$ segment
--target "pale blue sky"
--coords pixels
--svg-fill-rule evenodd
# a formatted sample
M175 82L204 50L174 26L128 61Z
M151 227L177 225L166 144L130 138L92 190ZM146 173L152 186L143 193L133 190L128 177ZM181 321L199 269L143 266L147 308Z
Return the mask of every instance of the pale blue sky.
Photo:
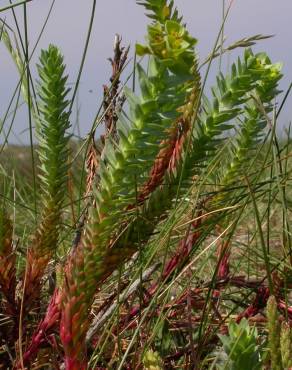
M121 34L125 44L131 43L131 56L133 53L135 41L143 41L148 20L144 15L144 9L136 4L135 0L98 0L92 36L80 87L81 121L81 133L86 134L91 126L93 118L100 103L102 94L102 85L108 81L110 68L106 58L112 55L112 46L115 33ZM292 79L292 53L291 42L292 0L235 0L225 28L226 44L230 44L238 39L260 33L265 34L274 34L275 38L260 42L256 49L267 51L271 57L273 61L281 61L285 64L283 69L285 76L281 88L286 89ZM36 54L50 43L56 44L62 49L70 76L70 81L74 83L80 62L92 5L92 1L86 0L56 0L53 11L38 48ZM199 39L198 48L202 61L210 51L213 45L219 29L222 17L222 0L176 0L175 2L183 16L190 32ZM0 48L0 87L0 114L2 118L6 110L8 102L17 83L15 68L2 45ZM52 0L34 0L27 4L29 23L29 36L31 49L34 44L46 16ZM19 113L14 125L14 131L17 135L29 126L24 107ZM292 116L291 102L289 103L281 118L283 124L288 123ZM13 27L13 22L10 11L5 11L0 14ZM23 12L20 6L16 13L21 23ZM211 80L219 66L215 62ZM0 0L0 7L5 6L9 2ZM225 58L226 64L233 59L232 55ZM20 134L22 140L27 141L27 134ZM15 142L15 138L11 137L11 141Z

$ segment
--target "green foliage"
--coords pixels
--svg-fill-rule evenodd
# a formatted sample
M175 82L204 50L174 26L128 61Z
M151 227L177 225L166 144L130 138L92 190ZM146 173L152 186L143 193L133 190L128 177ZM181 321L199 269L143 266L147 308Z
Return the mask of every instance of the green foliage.
M138 240L134 238L125 242L119 243L116 236L124 234L124 227L137 215L133 212L125 213L126 209L136 204L137 193L143 185L150 169L159 152L161 142L168 132L176 123L196 81L192 68L195 64L196 58L193 46L189 46L186 52L179 54L174 62L169 65L158 55L151 56L148 75L142 66L137 66L142 95L138 97L126 87L125 92L129 106L129 115L122 113L117 123L117 131L119 138L118 144L114 143L110 137L106 139L103 155L100 161L99 174L100 180L98 186L94 191L95 207L91 208L82 243L77 253L76 261L72 260L71 270L68 274L67 281L74 285L81 286L87 284L86 297L80 297L80 301L85 300L87 308L94 294L96 282L114 269L133 254L137 250ZM66 320L71 321L76 311L79 312L80 302L75 300L76 292L68 290L65 299ZM80 326L87 328L81 323L87 320L87 311L80 312ZM74 341L68 341L68 353L73 351ZM177 66L184 66L183 74ZM77 334L85 337L85 330ZM71 300L75 304L71 308ZM136 229L133 236L137 234Z
M229 183L232 179L247 163L244 159L247 155L251 156L251 150L257 142L265 126L266 118L262 112L253 103L252 92L261 91L260 101L267 102L268 113L272 99L278 92L276 88L278 82L281 77L279 64L271 64L269 59L261 54L254 55L250 49L245 51L244 60L238 59L237 64L232 64L232 71L231 75L224 76L220 74L217 79L217 86L212 89L213 97L212 103L205 97L203 97L202 108L202 112L199 116L192 133L189 150L186 151L181 166L183 170L182 175L179 167L178 167L176 176L172 176L167 180L172 186L172 190L176 193L175 188L181 178L180 191L183 193L189 188L191 179L194 174L199 174L215 156L220 144L224 139L223 134L235 126L234 119L247 116L244 121L234 154L234 158L231 162L230 167L224 170L224 179L222 179L221 185ZM168 198L169 194L162 197ZM168 192L167 187L163 191Z
M26 282L25 297L25 301L32 303L34 297L39 296L40 284L40 280L44 273L46 267L52 256L56 251L58 246L62 209L67 192L68 170L69 136L66 132L69 127L69 113L65 111L69 103L66 99L69 90L66 87L67 76L64 75L65 67L61 53L57 47L50 45L47 50L42 50L40 60L38 67L39 79L37 92L39 97L39 114L37 122L37 137L39 141L38 153L40 162L41 202L41 216L36 230L33 235L28 251L28 261L23 284ZM26 309L29 309L30 305L27 302Z
M151 55L159 58L161 64L168 68L172 73L189 76L191 71L194 66L194 47L197 42L188 32L185 26L181 22L181 20L175 16L170 16L173 5L173 1L171 1L169 6L167 6L167 1L162 0L157 2L152 1L144 2L138 2L154 12L156 22L148 26L148 34L147 36L148 44L145 46L138 44L136 46L136 53L141 56L144 55Z
M228 369L231 370L243 370L250 369L252 370L261 369L263 365L261 359L261 350L258 341L258 333L255 327L250 327L248 322L245 318L238 324L234 323L236 322L231 321L228 327L228 335L219 335L221 341L223 345L224 350L228 358L226 358L223 364L217 365L218 370Z
M277 68L262 54L253 55L250 49L246 51L244 59L233 65L231 75L225 77L221 74L217 81L217 87L212 90L214 98L212 105L205 97L202 109L191 135L189 148L186 140L184 146L185 152L177 166L176 171L166 174L165 185L151 193L146 203L139 209L140 217L132 210L137 202L137 195L145 182L150 169L159 152L160 146L168 132L180 118L196 81L196 56L194 48L196 40L191 37L179 20L166 20L157 22L148 27L148 45L137 49L139 54L150 54L149 74L138 64L138 70L141 96L137 96L126 87L125 93L129 107L129 114L122 113L117 124L118 143L113 142L111 137L106 139L105 146L100 162L98 187L94 190L95 206L91 208L83 237L74 257L70 261L70 268L67 273L63 313L62 338L68 358L82 362L84 348L81 343L86 334L87 313L95 290L95 284L129 258L138 248L141 243L145 244L155 230L155 226L173 206L173 200L179 192L183 195L190 186L192 177L214 157L223 133L234 125L229 122L242 113L244 105L251 101L251 90L261 90L263 102L269 102L276 93L275 88L280 76ZM270 89L265 88L264 79ZM76 320L78 316L79 328Z
M136 51L138 55L152 55L158 57L163 65L169 68L171 72L176 73L184 74L188 75L194 65L194 47L197 42L197 40L190 36L185 27L178 22L173 20L168 20L164 24L156 23L153 25L148 26L148 46L143 46L139 44L136 45Z
M138 0L137 3L144 6L150 13L146 15L148 15L148 17L156 21L163 23L167 20L170 19L177 20L181 20L178 16L178 12L176 8L174 8L174 2L173 0L167 1L169 0Z
M281 77L281 65L272 63L265 53L255 54L249 49L232 65L230 74L219 73L210 101L202 92L198 57L195 49L197 40L189 34L171 0L140 0L139 4L143 5L153 21L148 28L146 45L136 45L136 54L150 58L146 69L139 62L135 67L138 78L138 94L125 86L126 110L119 112L115 135L106 135L99 158L97 152L91 153L95 160L90 179L94 181L92 197L84 201L78 198L79 206L85 206L84 219L65 264L60 263L57 270L57 286L46 312L42 304L53 290L47 287L55 264L61 262L56 252L60 245L63 210L68 192L69 119L67 78L63 58L58 48L52 45L42 51L38 66L37 103L26 95L31 93L24 74L20 50L14 48L5 27L2 38L23 79L23 95L36 121L36 133L40 166L39 218L36 229L23 256L19 252L18 259L26 262L26 269L16 294L15 264L16 258L13 248L11 219L4 208L0 212L0 269L1 307L10 321L3 331L9 348L23 342L23 354L13 353L29 368L41 361L42 355L32 364L40 345L46 346L46 340L53 342L51 334L59 335L47 358L57 363L65 362L66 369L85 369L90 365L86 356L87 336L92 310L98 320L104 313L111 329L104 325L104 333L98 332L91 349L99 352L94 368L124 366L126 360L134 368L144 365L145 369L161 369L170 366L186 366L195 358L199 366L202 359L218 339L216 332L224 318L241 310L240 297L251 300L245 290L255 289L255 282L230 272L234 266L234 258L230 262L232 232L225 236L231 239L225 251L226 277L218 282L217 269L221 253L214 251L213 235L230 218L213 216L220 207L241 206L231 185L239 181L243 172L246 176L258 146L262 141ZM258 332L244 319L238 324L230 322L228 336L219 336L225 352L223 363L218 363L218 369L260 369L263 361ZM279 333L277 307L268 304L269 343L273 368L290 367L291 333L286 324ZM127 296L126 287L134 276L145 269L150 255L162 262L162 270L131 286L131 294ZM105 300L93 305L96 293L104 288ZM251 302L251 314L256 314L263 306L262 302ZM249 45L260 37L241 40L238 46ZM74 188L70 212L75 224ZM110 341L118 349L113 353L105 346ZM232 141L228 135L230 128L238 131ZM113 305L119 311L115 317L111 315ZM187 271L182 269L195 254ZM34 317L43 315L43 319L38 325ZM138 332L139 336L134 352L132 347ZM249 176L252 188L259 185ZM209 184L212 175L216 180L215 186ZM245 266L239 266L240 273L245 273ZM160 354L147 349L156 347ZM220 156L224 148L229 155ZM82 184L77 192L82 197ZM232 217L241 218L233 210ZM212 329L204 334L204 326ZM236 257L243 251L238 247ZM257 285L265 287L262 279ZM119 278L112 272L119 270ZM130 267L125 263L131 259ZM139 258L133 257L138 251Z
M57 47L50 45L48 50L42 50L38 70L40 80L38 84L38 92L40 99L39 107L40 115L40 121L37 127L37 137L39 141L39 148L38 152L40 160L42 196L43 205L48 208L52 206L57 207L60 211L65 194L68 175L68 155L69 149L68 145L70 137L66 132L69 127L69 113L65 111L69 103L66 99L69 90L66 86L67 78L64 74L65 66L63 63L63 58Z
M191 70L194 65L196 58L193 47L189 47L187 53L182 53L170 66L164 63L164 59L155 54L150 60L148 76L141 65L137 66L141 91L140 98L126 88L125 92L129 106L129 117L121 113L117 126L119 141L118 148L108 139L105 145L104 157L100 164L100 183L99 188L96 192L96 202L99 215L103 220L99 227L102 228L115 225L116 221L120 222L120 217L124 212L125 206L136 203L136 189L143 185L145 181L145 175L150 169L159 151L159 145L180 115L180 110L185 104L195 81ZM186 65L185 73L180 74L174 66Z
M254 88L249 94L250 98L245 104L241 121L239 128L239 133L236 139L233 151L233 159L229 166L228 170L224 174L224 178L220 181L225 184L231 183L242 171L247 169L248 163L247 159L252 157L256 148L264 134L264 130L267 125L267 116L273 109L273 100L279 92L277 89L278 81L282 78L281 69L281 64L271 64L271 61L265 53L260 53L255 56L257 60L256 63L261 70L261 78ZM252 55L249 50L248 54Z
M40 80L38 81L39 109L40 113L37 128L37 137L39 141L38 153L40 161L41 196L42 208L42 222L45 226L41 224L39 233L43 234L44 239L57 235L59 226L61 221L60 216L67 188L69 143L70 136L66 133L69 126L69 113L65 111L69 103L66 99L69 90L66 86L67 76L64 75L65 67L63 63L63 58L57 47L50 45L48 50L42 50L38 70ZM48 240L38 247L42 249L42 253L47 253L51 248L51 252L57 247Z

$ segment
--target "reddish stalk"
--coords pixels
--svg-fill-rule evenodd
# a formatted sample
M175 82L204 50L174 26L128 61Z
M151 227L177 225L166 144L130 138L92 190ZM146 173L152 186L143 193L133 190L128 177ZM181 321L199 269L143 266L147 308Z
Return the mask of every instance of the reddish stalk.
M266 306L270 293L268 288L263 286L260 286L257 290L256 296L254 300L242 313L237 316L236 322L239 323L242 319L243 318L249 318L258 314L260 310L261 310Z
M60 313L61 293L59 289L55 289L53 296L52 296L45 316L38 326L34 333L33 333L31 342L29 346L26 350L23 356L23 361L24 365L28 365L34 360L41 345L47 342L47 338L52 330L56 329L57 324L60 318ZM21 364L17 362L16 369L21 369Z
M5 255L0 255L0 282L1 292L5 298L4 307L4 312L8 315L13 317L17 313L17 309L15 299L16 278L15 271L16 273L15 264L16 259L15 254L12 250L9 254Z
M143 203L147 198L158 186L162 184L165 175L168 170L173 171L177 163L181 157L182 152L187 133L189 130L189 125L187 121L181 120L176 123L174 127L170 131L170 135L169 139L165 140L161 143L161 148L158 154L150 171L149 177L148 181L144 184L138 196L138 203Z
M218 264L217 275L217 279L219 280L228 278L230 272L229 265L229 261L230 255L229 246L230 240L224 241L219 240L219 242L217 250L217 255L219 266ZM213 292L213 296L217 301L216 309L219 305L220 289L215 289Z
M179 242L177 250L173 257L170 258L170 259L166 264L159 280L152 284L148 290L146 290L145 298L144 298L142 306L138 305L132 308L130 312L123 320L122 325L127 326L127 323L130 321L140 312L142 308L147 307L154 295L157 291L161 285L161 282L164 283L168 280L172 273L187 259L190 254L195 243L198 239L201 234L198 229L202 222L202 218L200 216L197 221L193 223L192 227L196 230L189 233L184 239ZM201 211L199 214L201 215Z
M182 113L177 119L169 130L169 137L161 142L161 148L150 171L148 181L144 184L139 192L138 199L138 203L143 203L156 188L162 184L167 171L171 173L176 169L177 165L181 159L185 143L190 133L191 123L193 120L193 115L198 113L198 101L200 94L201 87L199 74L195 75L193 83L194 86L191 93L187 98L187 103L178 110ZM197 64L193 69L197 72Z

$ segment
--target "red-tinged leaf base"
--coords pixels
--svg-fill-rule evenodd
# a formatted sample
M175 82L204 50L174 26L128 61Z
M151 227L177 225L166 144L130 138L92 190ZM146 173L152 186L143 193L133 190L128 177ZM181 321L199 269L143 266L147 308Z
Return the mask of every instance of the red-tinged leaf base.
M81 361L75 358L69 357L71 358L67 357L65 359L65 369L68 370L87 370L87 362L85 361Z
M52 297L48 306L46 314L42 321L39 324L37 328L33 334L30 344L23 355L23 359L24 365L29 365L33 361L36 356L41 345L47 341L50 333L51 329L55 328L60 318L61 310L60 304L61 302L61 293L59 289L56 289ZM16 369L21 369L21 363L17 363Z

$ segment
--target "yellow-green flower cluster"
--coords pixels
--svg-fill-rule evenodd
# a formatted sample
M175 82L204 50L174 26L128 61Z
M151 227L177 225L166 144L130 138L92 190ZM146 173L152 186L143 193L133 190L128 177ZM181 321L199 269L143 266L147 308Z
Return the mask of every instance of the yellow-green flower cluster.
M163 368L163 363L158 353L150 349L145 354L143 360L144 369L147 370L162 370Z
M194 47L198 41L190 35L186 29L185 26L174 20L167 20L164 24L157 22L148 26L148 43L145 47L137 43L136 48L137 54L141 56L146 54L154 56L160 59L163 65L170 69L171 72L176 73L183 73L189 75L194 64Z

